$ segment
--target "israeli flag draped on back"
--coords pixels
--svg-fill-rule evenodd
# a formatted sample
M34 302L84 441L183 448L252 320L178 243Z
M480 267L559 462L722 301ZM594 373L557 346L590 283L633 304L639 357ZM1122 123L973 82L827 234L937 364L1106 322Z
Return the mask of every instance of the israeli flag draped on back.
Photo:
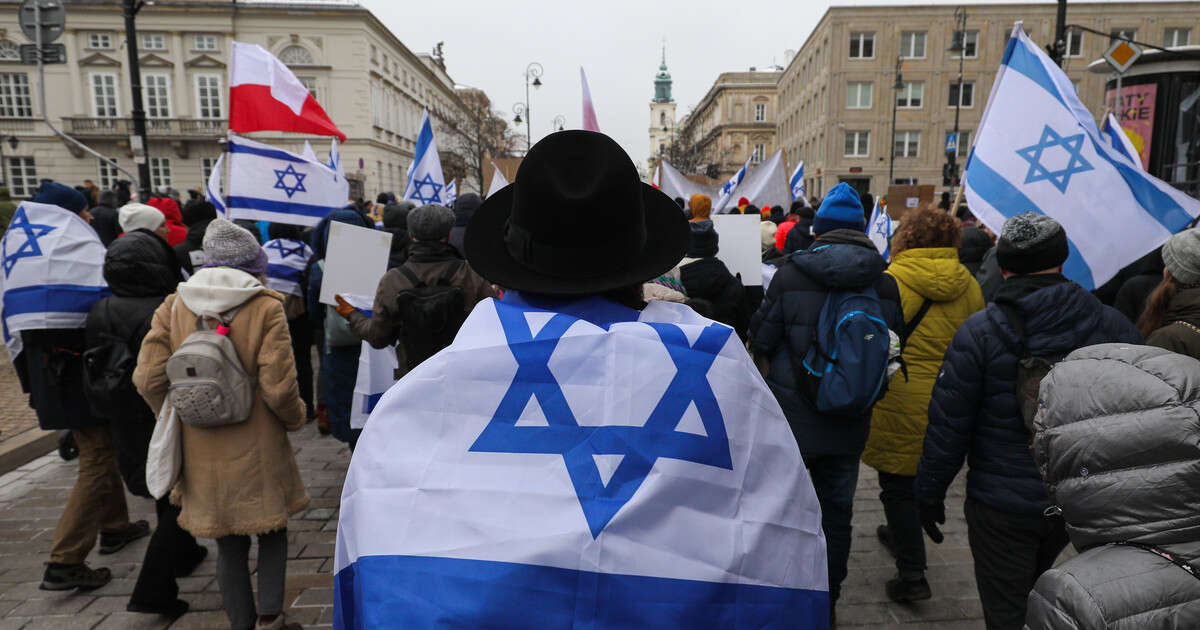
M653 302L640 313L596 297L537 305L512 291L502 301L484 300L472 311L453 344L411 371L380 399L360 439L344 485L335 557L335 628L647 629L824 628L828 626L827 569L819 506L794 438L780 408L732 329L701 317L683 305Z
M76 214L58 206L25 201L18 207L0 243L3 267L0 277L0 314L2 318L4 339L11 360L23 350L19 332L26 330L82 328L92 304L111 293L102 274L106 249L91 226Z
M997 234L1007 218L1029 211L1050 215L1066 229L1070 252L1063 274L1090 290L1103 284L1121 269L1162 244L1200 213L1200 203L1136 167L1108 140L1104 138L1086 107L1080 102L1068 77L1025 35L1017 21L1010 37L966 169L965 192L972 212Z
M804 162L800 161L792 175L789 182L791 191L792 201L801 200L807 207L809 204L807 200L806 187L804 180Z
M268 265L267 272L267 288L289 295L302 296L301 281L302 275L313 254L313 250L307 243L297 240L280 238L267 241L262 247L267 254Z
M414 202L418 206L433 204L445 205L444 194L445 184L439 156L428 110L423 115L414 152L414 159L407 172L407 184L403 199Z
M229 140L230 173L226 197L230 220L241 219L309 226L314 226L334 209L345 206L349 197L348 181L336 171L312 157L306 157L231 134Z
M877 197L868 227L868 235L885 261L890 260L890 240L893 234L893 223L887 212L882 207Z
M746 161L742 167L724 184L720 190L720 196L717 202L712 209L712 213L718 213L727 207L727 206L745 177L753 157L753 153Z
M365 426L370 414L378 404L383 395L396 381L395 375L398 364L395 346L378 349L363 341L361 347L350 418L351 429L360 429Z

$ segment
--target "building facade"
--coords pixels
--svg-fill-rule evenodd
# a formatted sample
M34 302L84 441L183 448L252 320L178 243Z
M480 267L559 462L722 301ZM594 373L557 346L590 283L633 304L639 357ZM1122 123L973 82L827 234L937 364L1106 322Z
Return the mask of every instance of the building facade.
M201 188L219 156L227 126L229 56L233 40L262 45L292 69L348 138L339 151L354 197L390 190L402 195L423 111L428 108L435 121L462 110L454 85L438 57L410 52L371 12L355 4L337 1L278 4L239 2L234 5L206 0L159 0L138 13L138 49L148 130L148 156L153 187L168 186L181 190ZM66 30L59 42L66 46L67 64L46 65L46 112L53 125L137 175L131 145L131 85L121 2L68 2ZM0 0L0 134L5 178L15 199L30 195L41 177L76 185L88 178L104 188L127 176L56 136L41 119L36 66L22 65L12 50L26 41L17 24L17 1ZM298 153L308 139L319 155L325 155L329 139L281 132L258 132L249 137Z
M661 63L654 82L655 94L649 105L650 114L649 137L649 169L652 173L659 158L667 149L671 143L676 132L676 104L672 97L672 80L666 64L664 45Z
M890 183L932 184L941 188L947 136L955 128L956 108L959 115L957 153L960 170L965 161L1014 22L1023 19L1023 28L1036 43L1044 45L1054 40L1055 4L966 4L966 33L962 47L963 89L958 91L959 52L950 51L955 24L955 6L831 6L788 65L779 81L780 110L777 134L790 168L803 159L809 193L818 197L842 180L860 190L882 194ZM1071 2L1067 22L1157 45L1173 46L1200 43L1200 11L1196 2L1104 3ZM1083 32L1071 32L1063 65L1085 105L1098 117L1105 113L1105 76L1087 72L1088 63L1100 57L1111 43L1109 37ZM896 105L895 141L892 137L893 101ZM894 171L889 180L889 169L894 159Z
M719 180L727 179L739 170L749 157L754 164L760 162L776 151L777 87L781 72L750 72L722 72L698 104L680 124L678 133L684 144L699 155L696 162L705 167L696 171Z

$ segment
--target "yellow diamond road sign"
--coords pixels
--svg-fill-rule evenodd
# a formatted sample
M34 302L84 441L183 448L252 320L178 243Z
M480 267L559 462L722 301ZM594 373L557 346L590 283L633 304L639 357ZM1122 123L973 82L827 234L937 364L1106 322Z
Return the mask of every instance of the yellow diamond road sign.
M1142 50L1136 44L1122 40L1116 40L1102 56L1114 69L1118 73L1124 73L1133 65L1142 54Z

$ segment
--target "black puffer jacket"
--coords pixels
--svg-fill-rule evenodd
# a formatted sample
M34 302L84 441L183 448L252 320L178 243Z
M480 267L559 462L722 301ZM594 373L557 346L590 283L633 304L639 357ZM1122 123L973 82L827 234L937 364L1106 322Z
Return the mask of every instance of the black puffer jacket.
M831 290L875 288L883 304L885 320L890 329L899 331L904 324L897 285L892 277L883 273L884 263L873 243L860 231L840 229L831 231L817 239L810 250L791 255L780 267L770 284L761 306L751 319L750 336L753 353L769 360L770 366L766 380L779 402L794 432L803 455L860 455L868 435L870 413L861 418L832 418L821 415L797 388L793 367L807 353L825 301Z
M689 298L698 298L708 301L712 306L711 318L732 327L745 342L750 314L746 291L739 277L732 275L723 262L714 257L706 257L687 262L680 267L680 278Z
M133 355L137 356L142 340L148 332L153 314L167 295L174 293L178 284L183 281L173 249L162 239L148 230L136 230L117 239L109 248L105 258L104 276L114 294L94 304L89 313L85 330L87 347L92 348L105 343L104 334L126 340ZM145 465L150 438L155 424L154 413L134 391L123 402L120 409L109 415L110 425L118 455L118 463L128 488L133 494L150 497L145 485Z
M1090 347L1073 353L1043 380L1041 391L1042 409L1035 420L1034 457L1054 503L1060 508L1073 543L1082 553L1041 575L1029 597L1025 627L1036 630L1051 629L1158 630L1200 628L1200 580L1151 550L1119 542L1149 546L1171 555L1200 575L1200 411L1200 361L1151 347L1113 344Z
M968 318L954 336L933 389L923 449L914 488L922 503L940 503L966 457L968 462L967 495L995 509L1018 514L1041 515L1050 504L1029 450L1031 436L1019 414L1017 400L1017 336L1001 308L994 304ZM1060 275L1017 276L1003 282L995 301L1013 304L1023 319L1030 351L1037 356L1061 355L1083 347L1103 343L1141 343L1141 335L1121 314L1102 304L1082 287Z
M785 254L789 254L797 251L809 249L812 245L815 239L812 233L812 220L802 219L789 231L785 239Z
M962 230L962 240L959 249L959 261L974 275L978 274L985 255L992 246L991 238L982 229L975 227L967 227Z

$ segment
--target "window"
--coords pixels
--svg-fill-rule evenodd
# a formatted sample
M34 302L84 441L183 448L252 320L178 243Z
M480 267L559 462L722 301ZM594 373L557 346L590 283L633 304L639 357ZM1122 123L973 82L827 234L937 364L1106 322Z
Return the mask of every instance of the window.
M163 186L171 187L171 167L169 158L161 157L150 157L149 162L152 186L156 189Z
M925 58L926 36L926 32L908 32L902 32L901 37L900 56L903 58Z
M117 75L112 73L94 73L90 75L93 110L93 116L103 118L116 118L119 114L117 96Z
M216 158L205 157L201 159L201 183L206 185L215 167L217 160Z
M377 63L377 50L374 45L370 45L370 61L373 63Z
M217 36L210 34L202 34L200 35L195 35L193 39L193 49L197 51L217 51Z
M12 41L7 39L0 39L0 60L7 61L20 61L20 56L19 45Z
M962 37L962 44L963 48L962 55L965 58L976 58L978 54L978 31L971 30L973 31L965 31Z
M38 186L35 163L33 157L9 157L8 162L8 179L11 196L15 198L25 198L32 197Z
M918 178L909 177L907 178L895 178L893 181L893 185L902 186L915 186L918 182Z
M755 103L754 106L754 122L765 122L766 118L766 103Z
M1137 30L1134 28L1115 28L1110 31L1110 39L1121 39L1132 40L1136 39Z
M921 108L923 104L923 91L924 86L923 82L904 82L902 88L898 91L897 98L897 106L901 108Z
M846 109L869 109L872 105L872 98L873 84L869 82L852 82L847 84Z
M844 157L867 157L869 153L869 131L847 131L845 134L845 146Z
M196 76L196 90L198 106L197 110L199 118L205 118L214 119L222 117L221 89L221 76L214 74L202 74Z
M88 48L93 49L110 50L112 47L111 35L107 33L88 33Z
M853 59L869 59L874 57L874 32L851 32L850 37L849 57Z
M964 108L969 108L973 107L974 86L974 82L963 82L962 87L961 102L959 96L959 84L955 82L949 85L949 90L948 107L954 107L959 104Z
M1084 34L1082 31L1074 30L1067 31L1066 42L1066 57L1070 57L1074 58L1082 56L1082 42Z
M103 190L109 190L113 188L118 180L121 178L119 170L115 166L109 162L98 159L98 181L99 187ZM116 162L115 158L109 158L112 162Z
M898 131L895 136L894 157L918 157L920 141L920 131Z
M140 37L140 42L139 46L142 50L161 51L166 50L166 42L164 34L142 34Z
M150 118L171 118L170 105L169 76L165 74L143 74L143 97L145 101L146 115Z
M762 162L765 156L765 144L755 144L752 155L752 163L758 163Z
M1163 46L1168 47L1187 46L1190 42L1190 28L1166 28L1164 31L1164 41Z
M20 73L0 73L0 118L32 118L32 113L30 91L27 74L22 72Z
M279 53L278 57L280 61L289 66L296 65L307 66L316 65L312 55L305 47L298 45L292 45L285 48Z

